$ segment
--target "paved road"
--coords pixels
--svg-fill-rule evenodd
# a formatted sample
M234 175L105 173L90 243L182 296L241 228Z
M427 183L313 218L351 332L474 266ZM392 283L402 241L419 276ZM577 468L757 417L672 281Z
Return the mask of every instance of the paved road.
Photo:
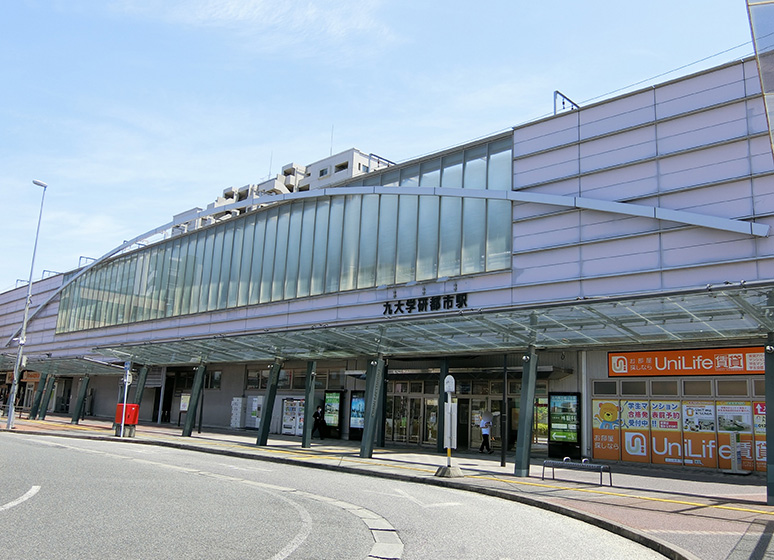
M129 446L107 441L86 441L46 437L24 437L0 433L0 467L5 477L0 489L0 556L12 558L202 558L341 559L377 556L411 559L456 558L462 559L571 558L662 558L657 553L596 527L539 509L478 494L419 484L158 447Z

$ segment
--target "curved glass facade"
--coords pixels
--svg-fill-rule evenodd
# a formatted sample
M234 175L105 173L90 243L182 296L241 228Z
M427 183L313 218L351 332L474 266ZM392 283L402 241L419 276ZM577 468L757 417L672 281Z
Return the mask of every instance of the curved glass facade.
M428 195L376 194L344 194L304 199L276 205L185 235L179 236L99 265L66 288L61 297L57 333L157 319L357 289L507 269L511 264L512 213L510 201Z
M373 194L339 192L284 201L148 247L99 264L65 288L61 295L56 332L62 333L346 291L507 269L511 267L512 205L508 200L487 197L486 190L508 190L511 186L511 139L507 138L393 169L367 180L395 181L386 186L454 187L480 190L479 194L439 196L435 190L424 194L402 194L400 189L375 188Z

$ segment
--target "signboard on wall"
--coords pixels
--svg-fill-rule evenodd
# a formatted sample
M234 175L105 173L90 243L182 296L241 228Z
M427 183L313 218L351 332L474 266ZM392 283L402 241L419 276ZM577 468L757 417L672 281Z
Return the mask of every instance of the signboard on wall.
M740 348L632 352L608 352L608 372L610 377L645 376L725 375L747 375L764 373L764 350L761 346Z
M716 406L714 402L708 401L683 401L683 436L684 440L683 459L685 465L713 468L717 468Z
M651 437L652 444L651 455L651 462L655 464L682 464L682 441L681 408L680 401L651 400L650 405Z
M633 462L650 462L650 411L649 400L623 400L621 404L621 437L623 441L622 450L622 460Z
M755 464L753 454L753 419L751 401L718 401L717 406L718 454L718 468L729 470L735 467L744 471L755 471Z
M766 402L755 401L753 405L754 439L754 452L755 470L762 472L767 472L767 458L766 435Z
M621 424L620 411L620 405L618 400L610 400L592 399L592 431L593 447L592 456L596 459L611 460L615 461L620 460L620 428Z

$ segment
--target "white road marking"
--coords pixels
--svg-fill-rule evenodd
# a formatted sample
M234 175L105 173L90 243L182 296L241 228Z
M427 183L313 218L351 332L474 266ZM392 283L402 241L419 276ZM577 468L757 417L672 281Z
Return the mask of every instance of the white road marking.
M18 505L31 498L38 493L41 487L39 486L32 486L30 490L21 497L2 506L0 506L0 511L7 510Z

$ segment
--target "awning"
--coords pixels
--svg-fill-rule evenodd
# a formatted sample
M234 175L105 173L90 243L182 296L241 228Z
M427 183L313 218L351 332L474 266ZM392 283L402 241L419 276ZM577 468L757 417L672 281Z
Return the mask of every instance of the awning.
M774 283L757 283L753 286L741 283L707 287L703 290L684 291L624 298L593 298L542 306L517 306L497 310L467 309L416 318L396 315L358 324L320 325L313 328L154 341L140 344L110 345L94 349L101 354L148 365L270 361L276 359L318 360L383 355L387 357L416 357L518 352L530 345L547 350L658 346L763 344L768 332L774 332Z

